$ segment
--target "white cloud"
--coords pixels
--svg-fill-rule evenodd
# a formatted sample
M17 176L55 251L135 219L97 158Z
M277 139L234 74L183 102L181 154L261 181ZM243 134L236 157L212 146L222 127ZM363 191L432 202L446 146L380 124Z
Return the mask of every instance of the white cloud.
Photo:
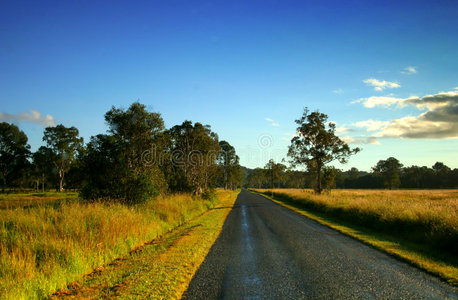
M350 103L360 103L362 102L364 106L368 108L372 108L378 106L388 107L392 105L397 104L402 106L401 102L404 100L402 99L390 96L370 96L372 97L365 98L361 98Z
M377 145L381 144L377 141L376 137L356 137L344 136L346 137L342 137L341 139L348 144L370 144Z
M375 121L371 119L369 119L369 120L357 122L353 124L354 126L362 128L366 128L367 131L376 131L384 127L384 126L388 125L389 122L387 121Z
M354 126L366 127L368 131L378 131L373 134L373 137L413 138L418 139L426 138L431 139L458 138L458 92L454 91L444 92L431 95L427 95L422 97L413 97L401 99L395 98L384 101L369 101L370 97L360 102L367 107L396 105L401 106L405 106L410 105L422 110L427 110L417 116L408 116L388 121L379 121L369 120L355 123Z
M43 118L41 114L41 113L36 110L30 110L29 113L23 112L22 112L18 114L11 114L0 112L0 121L19 123L22 122L27 122L39 124L43 126L55 126L55 121L53 116L48 114L46 114Z
M339 94L343 94L344 92L344 90L340 88L339 89L333 90L332 93Z
M416 67L412 66L409 66L405 68L403 69L405 70L401 71L402 74L409 75L416 74L418 72Z
M270 123L270 126L277 127L279 127L279 123L278 123L275 121L269 118L266 118L264 119Z
M383 80L379 80L374 78L371 78L363 80L363 82L370 86L373 86L375 91L381 91L385 89L397 88L401 87L400 84L399 84L395 82L391 82Z

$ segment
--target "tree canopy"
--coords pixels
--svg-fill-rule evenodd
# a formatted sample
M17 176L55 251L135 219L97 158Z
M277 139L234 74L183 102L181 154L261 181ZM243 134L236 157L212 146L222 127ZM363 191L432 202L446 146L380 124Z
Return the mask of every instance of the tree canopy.
M294 122L298 123L297 132L297 136L293 137L288 151L288 155L291 159L291 165L296 166L303 165L316 172L316 192L320 194L322 190L321 173L323 167L332 161L336 160L342 163L346 163L350 155L355 154L361 150L358 148L351 149L348 145L335 134L336 125L333 123L327 123L328 115L318 112L311 112L305 107L302 117Z
M3 122L0 125L0 174L2 177L3 184L2 191L7 186L8 182L21 177L21 171L25 169L28 163L27 159L30 154L30 147L28 144L28 139L24 132L19 129L16 125Z

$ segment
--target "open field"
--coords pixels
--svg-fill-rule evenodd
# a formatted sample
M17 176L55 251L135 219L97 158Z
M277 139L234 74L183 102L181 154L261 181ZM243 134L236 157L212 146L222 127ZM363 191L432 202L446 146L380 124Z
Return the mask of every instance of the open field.
M339 230L404 259L440 276L454 284L458 284L458 262L456 257L458 241L458 190L402 190L398 191L376 190L334 190L331 194L318 196L309 190L295 189L286 189L260 190L256 191L268 196L273 193L273 198L282 204Z
M134 248L154 239L172 229L199 215L215 205L218 199L208 200L194 198L188 194L176 194L161 197L136 206L129 206L113 203L83 203L77 200L54 202L54 205L33 205L32 199L23 200L19 198L6 200L27 203L25 209L16 204L14 209L0 209L0 298L18 299L23 298L41 298L62 287L103 264L128 253ZM39 203L43 203L56 201L53 195L37 197ZM224 197L225 191L217 191L218 197ZM69 194L68 198L75 198L75 194Z

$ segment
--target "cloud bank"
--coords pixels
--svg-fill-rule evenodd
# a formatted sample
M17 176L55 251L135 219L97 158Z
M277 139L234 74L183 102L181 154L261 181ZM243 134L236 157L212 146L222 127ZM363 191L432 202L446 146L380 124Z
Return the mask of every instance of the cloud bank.
M55 126L55 121L53 116L48 114L46 114L43 118L41 114L41 113L36 110L30 110L29 113L23 112L22 112L18 114L11 114L0 112L0 121L16 123L26 122L38 124L45 127L51 126Z
M380 121L368 120L355 123L354 126L364 128L368 131L376 131L372 136L377 138L386 137L398 138L433 139L458 138L458 92L454 91L443 92L422 97L396 98L392 97L371 97L357 101L362 102L365 107L372 108L378 106L386 107L393 106L402 107L409 106L413 106L420 110L426 110L418 116L408 116L393 120L387 121Z

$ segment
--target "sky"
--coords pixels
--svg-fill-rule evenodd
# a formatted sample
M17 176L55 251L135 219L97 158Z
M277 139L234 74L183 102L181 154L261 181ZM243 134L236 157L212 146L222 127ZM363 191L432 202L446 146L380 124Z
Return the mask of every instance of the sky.
M59 124L77 127L87 143L91 136L107 131L103 115L113 106L127 108L134 100L146 104L149 110L161 113L168 128L187 120L211 125L212 130L235 147L242 165L252 168L263 167L270 158L279 161L284 158L297 126L294 121L301 117L304 107L324 113L337 125L337 134L351 146L363 149L345 165L333 164L344 170L354 167L368 172L379 160L394 156L406 165L431 166L438 160L453 168L458 168L458 3L454 1L187 1L4 1L0 3L0 120L17 124L27 135L33 151L41 146L44 127Z

